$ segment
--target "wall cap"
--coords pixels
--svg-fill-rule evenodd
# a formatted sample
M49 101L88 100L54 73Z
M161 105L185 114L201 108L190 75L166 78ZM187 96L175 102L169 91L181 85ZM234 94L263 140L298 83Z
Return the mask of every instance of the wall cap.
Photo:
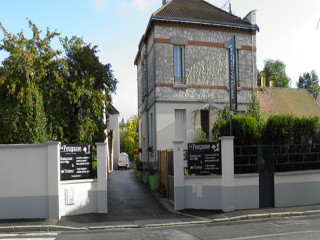
M62 144L58 141L48 141L44 143L47 145L55 145Z
M102 146L107 145L107 143L103 143L99 142L100 143L94 143L98 146Z
M283 176L298 175L304 175L315 174L319 174L320 172L320 170L306 170L304 171L300 171L284 172L275 172L274 175L277 176Z
M234 137L235 136L223 136L218 139L220 140L231 140L232 139L233 141Z

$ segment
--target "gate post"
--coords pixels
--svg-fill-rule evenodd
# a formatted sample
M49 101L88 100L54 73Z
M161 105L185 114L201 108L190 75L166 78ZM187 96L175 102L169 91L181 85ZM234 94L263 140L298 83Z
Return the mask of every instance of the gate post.
M184 202L185 204L184 197L184 164L183 153L184 141L173 141L173 152L174 182L174 204L175 210L180 210L184 209Z
M107 143L96 143L97 151L97 206L97 212L100 213L108 213L107 190L107 174L108 168L107 164L108 152L108 147Z
M222 169L221 192L221 209L225 212L235 211L235 207L234 178L234 149L233 142L234 138L235 137L232 136L228 137L222 137L220 138L221 142L221 161Z
M59 208L59 200L60 178L60 142L56 141L48 141L47 143L46 141L47 149L48 171L48 218L59 219L60 221L61 215Z

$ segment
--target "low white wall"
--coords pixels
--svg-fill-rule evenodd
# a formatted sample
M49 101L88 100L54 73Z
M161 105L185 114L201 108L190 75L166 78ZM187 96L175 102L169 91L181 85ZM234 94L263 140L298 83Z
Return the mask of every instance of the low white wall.
M97 212L97 193L96 195L97 187L97 180L93 180L87 179L89 180L81 180L65 181L61 182L59 192L59 202L60 212L61 216L76 215L88 213L93 213Z
M252 209L259 208L259 175L257 174L238 174L240 175L235 175L234 185L235 197L235 208L239 210L242 209Z
M309 171L277 173L275 175L275 207L295 206L303 205L320 204L320 171L318 170L316 171Z
M0 145L0 219L23 218L48 218L48 173L47 150L47 144L35 144L33 145Z
M107 143L97 143L97 148L98 170L96 180L84 180L60 181L60 142L48 142L44 144L8 145L0 145L0 219L21 219L44 218L51 218L60 219L61 216L82 214L87 213L108 213L107 198L107 165L108 147Z
M185 184L184 186L185 208L194 209L221 209L221 176L187 176L183 179Z

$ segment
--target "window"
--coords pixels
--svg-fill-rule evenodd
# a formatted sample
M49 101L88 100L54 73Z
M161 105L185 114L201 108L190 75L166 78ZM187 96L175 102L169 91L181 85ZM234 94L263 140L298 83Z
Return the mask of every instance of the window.
M207 139L209 139L209 110L201 110L201 127L202 129L206 134Z
M185 110L175 110L175 140L186 141L186 114Z
M174 73L175 83L185 84L184 71L184 46L174 46Z

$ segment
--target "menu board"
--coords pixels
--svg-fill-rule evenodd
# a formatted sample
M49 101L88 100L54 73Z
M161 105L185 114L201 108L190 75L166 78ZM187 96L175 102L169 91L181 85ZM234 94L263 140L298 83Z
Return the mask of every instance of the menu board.
M91 178L92 170L92 156L91 149L90 145L83 145L75 144L71 145L69 144L67 145L61 145L60 150L60 177L61 181L65 180L86 179Z
M208 143L188 143L188 174L204 175L208 175L213 174L221 175L221 164L220 143L218 142L212 142Z

